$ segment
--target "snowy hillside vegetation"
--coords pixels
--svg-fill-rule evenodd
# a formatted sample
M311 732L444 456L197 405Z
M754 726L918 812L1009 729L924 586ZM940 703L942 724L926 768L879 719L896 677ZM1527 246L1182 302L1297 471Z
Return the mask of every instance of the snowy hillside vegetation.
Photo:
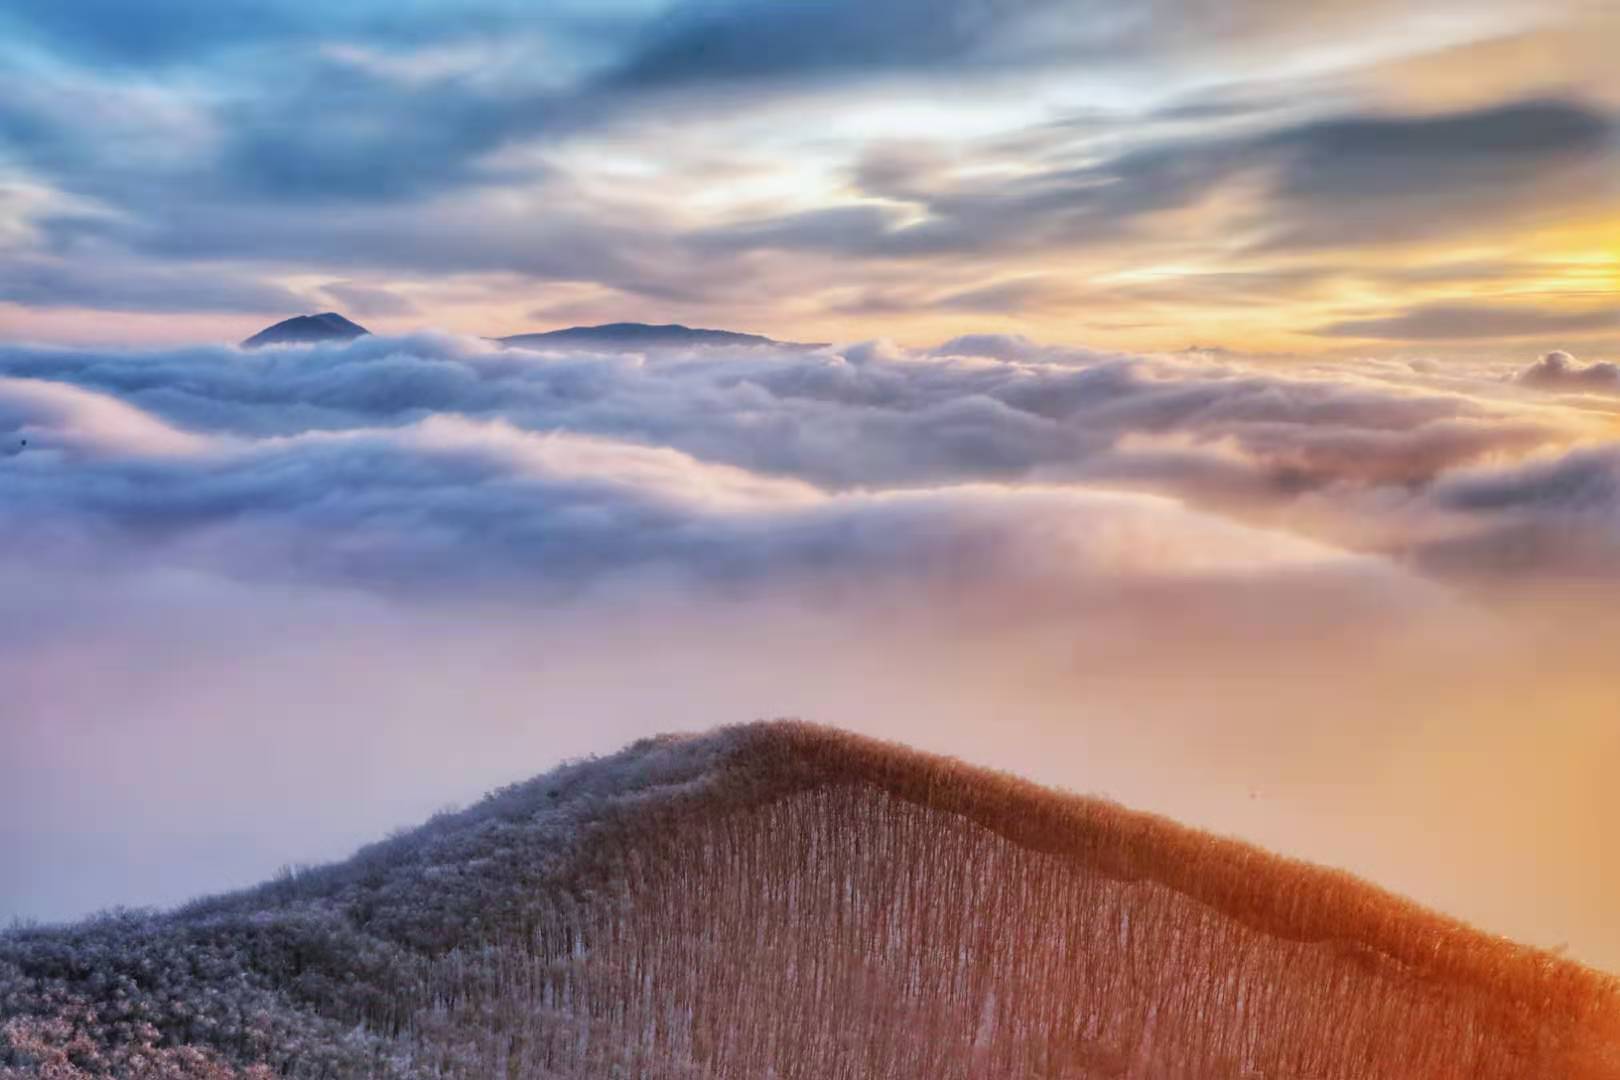
M1474 931L1337 872L1310 867L1097 800L1068 796L955 762L793 721L642 741L613 756L566 766L358 852L353 858L163 914L116 914L69 927L18 929L0 937L0 1076L183 1078L293 1077L960 1078L1383 1080L1615 1080L1620 1074L1620 984L1581 966Z

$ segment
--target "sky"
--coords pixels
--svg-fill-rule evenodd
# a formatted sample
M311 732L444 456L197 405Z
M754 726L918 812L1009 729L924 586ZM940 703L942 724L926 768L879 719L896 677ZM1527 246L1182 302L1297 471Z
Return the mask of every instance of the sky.
M8 0L0 19L0 325L7 338L70 343L236 341L272 318L332 307L383 331L435 327L484 336L625 318L716 325L812 342L884 336L915 346L970 332L1012 332L1079 345L1160 350L1199 345L1288 353L1616 351L1620 82L1611 73L1620 15L1608 0L1438 0L1434 3L1116 0L559 0L268 1L249 5L188 0Z
M1620 749L1614 651L1620 640L1620 379L1613 4L987 0L645 3L392 0L331 4L7 0L0 26L0 917L61 920L115 905L166 905L330 858L497 786L650 733L797 715L1094 793L1358 874L1489 929L1620 972ZM817 345L501 348L489 336L618 319L724 327ZM275 319L330 308L375 331L350 342L246 350L233 344Z

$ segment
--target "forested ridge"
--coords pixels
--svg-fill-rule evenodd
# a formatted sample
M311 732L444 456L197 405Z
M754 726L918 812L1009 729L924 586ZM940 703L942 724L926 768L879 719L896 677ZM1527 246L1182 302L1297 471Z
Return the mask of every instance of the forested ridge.
M118 913L67 927L23 928L0 935L0 1076L202 1078L273 1074L297 1077L1140 1078L1326 1080L1618 1080L1620 1072L1620 983L1568 961L1488 936L1353 879L1137 813L911 750L793 721L641 741L614 756L568 765L327 865L166 913Z

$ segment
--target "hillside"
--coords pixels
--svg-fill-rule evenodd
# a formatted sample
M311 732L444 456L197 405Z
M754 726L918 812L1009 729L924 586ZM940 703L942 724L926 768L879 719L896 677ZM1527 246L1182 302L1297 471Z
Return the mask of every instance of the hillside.
M163 915L127 915L0 936L0 1011L11 1017L65 1016L57 1025L13 1021L13 1042L89 1050L150 1042L144 1058L191 1053L192 1069L118 1075L214 1076L254 1063L288 1076L946 1078L1367 1078L1613 1080L1620 1075L1620 984L1577 965L1484 935L1354 880L1090 799L1071 797L959 763L808 725L785 722L643 741L611 757L566 766L329 865Z

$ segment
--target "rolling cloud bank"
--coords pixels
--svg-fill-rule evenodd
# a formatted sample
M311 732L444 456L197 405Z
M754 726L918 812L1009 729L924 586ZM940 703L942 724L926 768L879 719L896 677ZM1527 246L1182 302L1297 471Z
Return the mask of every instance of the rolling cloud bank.
M633 734L789 713L896 737L1148 807L1351 869L1502 932L1620 968L1614 838L1602 828L1620 809L1604 767L1620 750L1612 719L1612 643L1620 626L1620 388L1611 365L1554 352L1516 362L1278 361L1211 351L1139 355L1050 347L1019 337L974 334L921 350L875 341L826 348L718 347L598 354L505 348L477 339L424 333L304 347L132 350L0 345L0 683L8 687L0 791L1 911L54 919L115 902L164 902L260 877L278 863L336 855L383 827ZM148 816L140 834L117 823L135 805Z

